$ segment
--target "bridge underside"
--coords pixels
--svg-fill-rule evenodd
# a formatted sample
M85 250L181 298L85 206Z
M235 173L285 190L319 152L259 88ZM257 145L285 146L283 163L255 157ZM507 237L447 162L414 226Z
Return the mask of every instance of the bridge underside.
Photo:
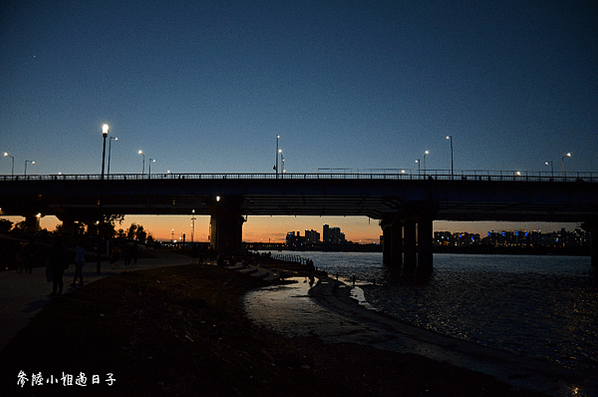
M289 196L266 196L248 195L243 197L240 206L243 215L254 216L365 216L375 219L383 219L388 216L403 212L410 204L426 202L407 202L397 197L389 197ZM432 201L438 208L435 220L452 221L502 221L525 222L582 222L588 220L596 210L596 206L589 206L585 209L522 203L517 204L452 202L446 203ZM139 198L131 201L121 198L109 197L104 200L105 213L136 215L190 215L194 210L197 215L211 215L209 207L216 196L183 196L178 196ZM98 205L97 197L87 200L81 200L71 203L65 201L57 202L50 200L22 200L2 206L2 215L23 215L40 213L44 215L59 215L67 213L75 217L97 217Z
M418 257L416 266L426 269L431 268L432 220L463 221L512 221L583 222L593 226L598 216L598 184L581 182L541 182L445 180L283 179L160 179L62 180L55 176L54 180L2 182L0 192L0 207L5 215L22 215L31 219L35 214L54 215L66 222L77 220L89 223L98 219L99 198L103 197L102 202L103 212L108 214L179 215L211 215L213 245L228 253L240 248L243 217L263 215L328 216L366 216L381 221L385 242L385 260L396 263L403 256L407 268L415 266L414 254ZM598 229L592 226L589 230L595 235Z

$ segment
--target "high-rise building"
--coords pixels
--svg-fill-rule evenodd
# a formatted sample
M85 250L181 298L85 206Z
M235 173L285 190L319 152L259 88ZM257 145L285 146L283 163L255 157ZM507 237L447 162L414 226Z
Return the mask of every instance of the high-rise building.
M346 242L345 236L339 227L330 227L326 224L324 224L323 229L323 240L322 240L324 244L341 244Z
M322 241L325 245L326 244L330 243L330 229L328 224L324 224L323 227Z
M320 242L320 233L312 229L313 230L307 230L306 228L305 233L305 240L306 244L316 244Z

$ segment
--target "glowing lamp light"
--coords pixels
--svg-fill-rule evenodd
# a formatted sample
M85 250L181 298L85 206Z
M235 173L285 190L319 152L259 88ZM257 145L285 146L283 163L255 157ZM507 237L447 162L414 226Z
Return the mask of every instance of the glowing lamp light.
M107 136L109 130L109 126L106 124L105 123L102 127L102 134L105 136Z

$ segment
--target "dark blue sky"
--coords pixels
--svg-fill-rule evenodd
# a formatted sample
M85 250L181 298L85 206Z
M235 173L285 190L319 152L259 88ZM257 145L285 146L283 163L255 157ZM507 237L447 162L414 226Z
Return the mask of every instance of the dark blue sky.
M151 172L272 172L278 134L287 172L317 172L318 168L380 169L395 168L417 171L416 161L428 150L427 169L450 168L450 146L445 136L453 135L455 170L549 171L544 161L553 161L556 172L560 172L562 155L573 153L565 162L567 171L598 171L598 1L301 1L42 1L10 0L0 3L0 150L15 156L15 173L23 173L25 160L36 160L27 173L100 173L103 123L110 124L110 135L120 139L112 145L111 173L142 172L141 149L155 161ZM363 219L355 230L370 228L375 240L380 228ZM10 157L0 160L0 174L11 173ZM296 227L281 221L279 236ZM188 229L186 217L180 230ZM319 229L319 224L304 227Z
M90 1L18 1L3 2L0 23L0 150L15 155L17 172L22 172L26 158L36 160L29 173L99 173L101 162L101 124L109 123L112 135L120 138L112 147L112 172L141 172L142 163L139 148L156 161L152 172L271 172L275 161L275 135L279 134L287 172L312 172L321 167L370 168L416 168L414 161L428 149L427 168L449 169L450 151L446 135L454 136L455 170L473 169L547 171L544 161L551 160L559 171L563 154L573 152L565 167L571 171L598 171L598 106L597 1L431 1L314 2ZM10 173L10 159L0 163L0 173Z

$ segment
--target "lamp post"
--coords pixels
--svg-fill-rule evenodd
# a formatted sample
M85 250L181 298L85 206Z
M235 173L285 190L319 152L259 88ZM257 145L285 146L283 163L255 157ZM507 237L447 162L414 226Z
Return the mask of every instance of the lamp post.
M551 178L554 178L554 172L553 161L547 161L546 160L545 165L550 165L551 169Z
M276 179L278 179L278 164L279 146L279 140L280 136L278 134L276 137L276 160L274 168L275 170L276 175Z
M427 171L426 162L426 157L429 153L429 152L427 149L424 153L423 159L424 165L424 175L426 175L426 169Z
M570 152L568 153L562 157L562 170L563 178L565 178L565 172L564 163L564 159L568 157L571 157L571 153Z
M103 237L103 226L104 222L103 215L103 187L105 163L105 157L106 141L108 134L109 130L109 126L105 123L102 127L103 144L102 155L102 165L101 170L100 189L99 212L98 248L97 263L96 270L97 274L100 274L101 268L101 257Z
M418 168L418 176L420 175L421 171L421 164L420 159L416 159L415 162L417 164Z
M451 177L455 176L454 175L454 164L453 147L453 143L452 136L446 136L446 139L450 141L451 160Z
M285 161L283 156L281 152L281 173L283 174L285 173L284 168L284 161Z
M4 155L6 157L10 157L12 160L12 167L11 176L14 177L14 163L15 159L14 156L10 155L9 153L5 152Z
M151 167L152 163L155 163L156 161L157 160L151 158L150 157L148 166L149 170L149 177L151 180Z
M116 141L118 140L118 137L109 137L109 142L108 161L107 172L108 176L110 174L111 156L111 144L113 140Z
M140 151L139 149L138 154L141 154L143 158L142 163L142 176L144 175L145 171L145 155L141 149Z
M194 236L195 222L196 218L195 215L195 211L193 208L192 213L192 219L191 217L192 222L192 226L191 241L192 245L194 242Z
M35 164L35 161L33 160L25 160L24 169L24 174L26 177L27 173L27 165L28 163Z

